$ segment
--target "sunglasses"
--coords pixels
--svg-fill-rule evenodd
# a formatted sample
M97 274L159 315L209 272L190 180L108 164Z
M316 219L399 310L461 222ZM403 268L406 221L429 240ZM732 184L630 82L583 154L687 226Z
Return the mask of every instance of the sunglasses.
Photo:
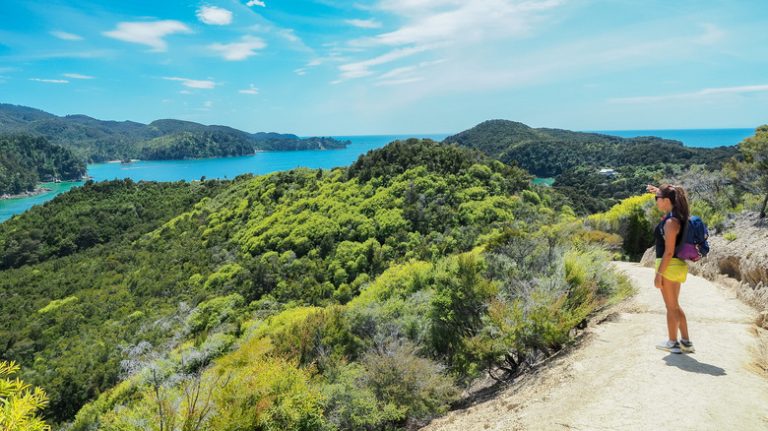
M663 199L665 197L661 196L657 196L659 195L655 196L655 198L658 202L659 199Z

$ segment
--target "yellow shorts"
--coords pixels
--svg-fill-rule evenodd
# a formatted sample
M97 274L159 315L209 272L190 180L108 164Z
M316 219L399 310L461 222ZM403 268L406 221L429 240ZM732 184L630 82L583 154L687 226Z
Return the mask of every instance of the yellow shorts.
M680 259L676 258L672 258L666 270L662 275L662 277L668 280L681 283L685 282L687 278L688 268L686 262ZM655 267L657 272L662 260L661 257L656 259Z

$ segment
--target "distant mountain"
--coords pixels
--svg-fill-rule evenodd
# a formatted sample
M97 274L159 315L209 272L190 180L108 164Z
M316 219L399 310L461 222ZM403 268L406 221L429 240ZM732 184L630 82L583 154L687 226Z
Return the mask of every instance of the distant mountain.
M568 170L583 166L600 167L611 167L649 165L663 163L688 165L693 164L708 164L714 161L722 161L735 155L736 151L735 147L725 147L710 149L684 147L681 141L664 139L650 136L646 137L626 138L608 135L547 128L532 128L522 123L504 120L489 120L470 129L445 139L443 143L454 144L479 150L506 163L514 162L539 177L555 177Z
M70 149L78 156L90 162L99 162L118 159L180 159L247 155L257 151L332 149L345 147L348 143L329 138L300 138L294 134L260 133L252 134L229 127L216 125L208 126L193 122L170 119L157 120L147 125L129 121L103 121L83 115L70 115L61 117L32 108L0 103L0 134L25 134L45 137L52 143Z
M86 165L67 149L48 143L45 138L25 136L0 136L0 195L7 194L17 194L33 190L40 181L69 180L78 180L86 173Z

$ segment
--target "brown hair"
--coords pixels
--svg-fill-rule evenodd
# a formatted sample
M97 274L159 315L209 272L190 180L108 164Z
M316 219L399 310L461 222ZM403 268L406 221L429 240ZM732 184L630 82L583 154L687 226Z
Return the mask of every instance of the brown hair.
M672 204L673 208L672 212L680 218L681 223L687 222L690 216L689 206L686 192L683 187L667 184L660 186L661 197L665 198L669 198Z

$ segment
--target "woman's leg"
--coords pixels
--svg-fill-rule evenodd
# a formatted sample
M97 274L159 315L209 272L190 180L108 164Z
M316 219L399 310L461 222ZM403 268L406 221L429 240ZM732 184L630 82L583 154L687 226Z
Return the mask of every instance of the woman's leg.
M667 316L668 334L670 340L677 340L678 328L683 339L689 339L687 320L684 312L679 304L679 296L681 285L679 282L674 282L662 277L662 293L667 311Z

